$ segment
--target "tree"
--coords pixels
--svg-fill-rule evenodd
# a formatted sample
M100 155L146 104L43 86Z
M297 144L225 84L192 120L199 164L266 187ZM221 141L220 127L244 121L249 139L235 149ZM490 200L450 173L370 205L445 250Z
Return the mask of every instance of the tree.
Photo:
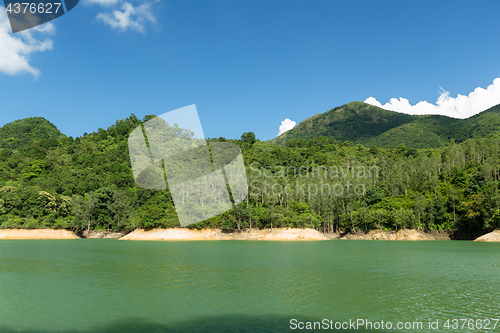
M92 222L92 219L95 209L97 203L97 199L92 192L84 196L86 197L78 197L73 200L73 203L75 212L75 216L73 224L74 229L79 230L84 229L86 224L87 230L89 233Z
M376 203L381 201L384 197L384 193L383 192L380 188L374 187L375 188L368 189L365 194L363 198L364 202L368 205L372 205Z
M256 137L254 133L252 132L246 132L241 135L241 139L242 141L251 145L253 145L256 141Z
M456 208L459 202L459 190L458 192L455 188L451 188L449 193L448 196L448 201L452 208L453 214L453 221L455 225L456 223Z
M107 207L110 212L113 221L117 227L119 227L127 223L133 211L131 204L131 200L128 196L126 192L118 189L113 191L112 200L111 202L107 204ZM108 228L109 230L109 223Z
M394 210L393 213L393 220L396 227L396 231L398 226L403 229L410 227L412 227L414 222L415 216L414 212L410 209L400 208L398 210Z
M427 206L427 202L424 196L422 195L418 195L416 199L415 198L414 206L416 213L417 211L418 223L418 230L421 230L421 219L424 213Z
M42 160L36 160L25 167L25 172L23 175L26 179L30 180L38 177L45 174L46 172L46 163Z

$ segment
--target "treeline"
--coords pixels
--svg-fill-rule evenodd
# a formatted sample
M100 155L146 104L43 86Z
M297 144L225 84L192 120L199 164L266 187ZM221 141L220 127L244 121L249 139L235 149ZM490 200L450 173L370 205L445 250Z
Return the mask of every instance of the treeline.
M309 227L328 232L386 229L415 228L425 230L448 230L464 237L500 227L500 197L499 193L500 163L500 136L496 133L480 139L472 139L457 144L452 141L445 147L437 149L414 149L403 146L392 149L384 149L343 142L324 137L303 141L295 139L283 146L258 141L252 132L243 134L240 140L210 139L208 143L216 141L232 141L241 147L247 171L249 194L235 209L189 227L234 229L288 227ZM54 135L52 126L41 123L39 118L24 119L9 125L8 136L0 130L0 228L65 228L75 230L91 229L112 230L180 226L169 190L148 190L137 187L132 174L127 141L130 132L154 116L147 116L142 121L132 115L108 128L76 138ZM37 128L36 134L23 132L23 145L12 132L12 124L16 128Z

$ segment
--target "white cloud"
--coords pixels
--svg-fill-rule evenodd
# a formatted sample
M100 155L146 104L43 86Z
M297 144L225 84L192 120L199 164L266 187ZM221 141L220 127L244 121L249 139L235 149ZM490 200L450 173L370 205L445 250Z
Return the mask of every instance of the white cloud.
M50 22L34 28L20 32L15 35L9 32L11 30L6 11L0 10L0 72L9 75L15 75L24 73L28 73L32 75L36 78L40 73L39 69L32 67L29 63L30 54L37 52L41 52L53 49L53 43L51 39L47 38L39 40L32 35L35 34L55 34L55 27Z
M103 6L110 6L114 5L118 3L118 0L86 0L85 3L88 4L97 4Z
M280 126L279 127L279 131L278 136L295 127L296 123L296 122L289 119L286 119L282 121Z
M456 118L467 118L471 116L494 106L500 104L500 78L496 78L486 89L479 87L467 95L459 95L455 98L450 96L450 93L441 88L441 93L435 105L426 101L422 101L414 105L410 104L408 99L402 98L391 98L390 101L382 105L376 98L370 97L365 100L366 103L389 110L409 114L421 115L428 114L433 114L444 115Z
M97 15L97 19L101 20L107 25L114 29L124 32L129 28L143 33L145 31L144 24L147 22L155 23L156 19L152 12L151 4L145 3L135 7L130 2L124 2L121 7L121 10L114 10L110 13L101 13ZM107 0L96 0L101 2Z

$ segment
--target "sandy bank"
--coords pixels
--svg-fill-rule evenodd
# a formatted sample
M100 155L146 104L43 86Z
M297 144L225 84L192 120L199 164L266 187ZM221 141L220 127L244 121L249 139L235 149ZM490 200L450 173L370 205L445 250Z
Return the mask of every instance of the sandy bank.
M450 238L445 234L440 233L432 234L425 233L425 232L412 229L406 229L404 230L394 231L372 230L367 233L363 233L347 234L340 239L348 239L371 240L432 240L449 240Z
M228 233L224 233L219 230L212 230L208 229L200 230L191 230L183 228L175 228L171 229L155 229L147 231L138 229L127 235L121 238L121 240L259 240L282 241L313 240L326 240L329 239L317 231L312 229L274 229L254 230L242 232Z
M70 231L61 229L57 230L51 229L0 229L0 239L76 239L80 238L74 233Z
M500 230L496 230L494 231L477 238L473 241L482 242L500 242Z

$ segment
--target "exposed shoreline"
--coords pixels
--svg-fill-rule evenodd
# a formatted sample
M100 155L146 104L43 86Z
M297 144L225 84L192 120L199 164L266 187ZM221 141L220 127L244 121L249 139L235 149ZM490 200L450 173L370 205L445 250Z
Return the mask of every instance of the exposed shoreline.
M173 228L169 229L154 229L146 231L142 229L137 229L129 233L123 232L112 232L96 230L84 231L77 234L71 231L62 229L0 229L0 240L7 239L69 239L92 238L111 238L123 240L162 240L166 241L205 240L257 240L280 241L309 241L338 239L347 240L387 240L408 241L431 240L451 240L449 233L443 231L425 232L412 229L406 229L395 231L373 230L366 232L361 232L344 234L334 233L322 233L313 229L291 229L279 228L258 230L258 229L228 232L218 229L207 229L199 230L183 228ZM475 242L500 242L500 229L476 238Z
M356 233L350 233L339 238L341 239L368 240L387 240L408 241L431 240L451 240L448 234L444 232L427 233L425 232L413 229L403 229L396 231L372 230L366 233L362 232Z
M498 229L491 232L475 239L474 241L479 242L500 242L500 229Z
M85 230L82 232L78 233L78 236L82 238L89 238L93 239L97 238L112 239L117 239L121 238L127 234L129 233L127 232L115 232L111 231L95 230L91 230L89 231Z
M62 229L0 229L0 239L81 239L73 232L68 230Z
M259 230L255 229L239 232L224 233L220 229L210 230L212 229L193 230L182 228L174 228L170 229L155 229L147 231L141 229L137 229L119 240L164 240L168 241L185 240L257 240L280 241L302 241L329 240L321 233L312 229L286 229L276 228L272 230L268 229Z

